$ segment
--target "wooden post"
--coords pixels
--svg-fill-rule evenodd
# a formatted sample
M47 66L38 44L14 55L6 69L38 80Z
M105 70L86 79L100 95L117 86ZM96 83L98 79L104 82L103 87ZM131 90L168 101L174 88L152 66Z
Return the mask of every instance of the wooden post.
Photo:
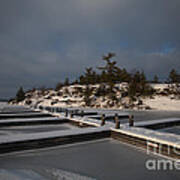
M73 115L74 111L72 110L70 114L70 118L73 118Z
M74 112L77 116L78 112L78 109L74 110Z
M105 124L105 114L102 114L101 119L101 126L104 126Z
M81 113L81 117L85 116L84 115L84 111L82 109Z
M117 113L116 113L114 118L115 122L115 128L118 129L120 128L120 123L119 118Z
M65 117L68 117L68 109L66 109L65 112Z
M48 105L48 110L50 113L50 107Z
M133 115L129 115L129 125L130 127L134 126L134 116Z

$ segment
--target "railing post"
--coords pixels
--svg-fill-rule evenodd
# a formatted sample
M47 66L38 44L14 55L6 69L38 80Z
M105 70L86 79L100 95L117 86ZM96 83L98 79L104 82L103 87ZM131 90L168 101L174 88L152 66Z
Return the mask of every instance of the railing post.
M115 128L118 129L120 128L120 123L119 118L117 113L116 113L114 118L115 122Z
M74 114L73 109L70 113L70 118L73 118L73 112Z
M85 116L84 115L84 111L82 109L81 113L81 117Z
M68 117L68 109L65 109L65 117Z
M101 126L104 126L105 124L105 114L102 114L101 119Z
M134 116L133 115L129 115L129 127L135 126L134 125Z

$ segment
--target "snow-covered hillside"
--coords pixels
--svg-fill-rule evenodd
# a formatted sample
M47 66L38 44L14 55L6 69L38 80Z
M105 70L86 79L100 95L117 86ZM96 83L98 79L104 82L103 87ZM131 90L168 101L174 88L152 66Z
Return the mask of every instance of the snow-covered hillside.
M108 95L102 95L103 89L107 89L107 85L92 85L88 86L92 92L90 96L88 97L90 102L90 107L97 108L102 108L125 109L145 109L168 110L180 110L180 100L179 95L180 90L177 85L161 84L150 84L155 90L154 95L146 97L135 97L133 100L128 97L128 83L121 83L116 85L114 89L116 100L112 100ZM61 89L57 91L53 90L38 90L30 91L26 93L26 97L24 101L18 104L25 105L51 106L64 107L87 107L85 101L84 92L87 86L83 85L71 85L69 86L65 86L61 88Z

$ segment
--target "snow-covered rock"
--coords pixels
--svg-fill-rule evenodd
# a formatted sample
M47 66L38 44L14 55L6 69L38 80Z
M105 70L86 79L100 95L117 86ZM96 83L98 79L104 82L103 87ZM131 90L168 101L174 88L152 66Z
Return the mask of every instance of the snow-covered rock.
M115 93L115 99L113 100L108 96L104 94L104 90L107 90L108 86L105 84L89 85L89 87L92 91L92 95L89 97L90 103L90 107L97 108L107 108L128 109L142 109L146 110L146 109L169 110L180 110L180 89L179 85L175 84L149 84L154 88L155 92L152 96L146 97L137 96L132 100L128 95L128 83L120 83L115 85L114 91ZM86 107L86 105L83 92L85 91L86 87L85 85L79 85L71 85L62 87L61 89L56 91L54 90L33 90L26 93L26 99L22 102L19 103L20 105L43 106L71 107ZM11 103L16 103L16 101L12 101Z

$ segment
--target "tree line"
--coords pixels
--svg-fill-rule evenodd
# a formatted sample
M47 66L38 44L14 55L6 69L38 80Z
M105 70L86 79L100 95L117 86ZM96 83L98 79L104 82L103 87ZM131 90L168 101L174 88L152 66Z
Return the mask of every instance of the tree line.
M104 83L109 83L109 85L113 83L118 83L125 82L130 83L134 78L138 80L137 81L141 80L144 81L151 83L162 83L157 75L154 75L153 80L147 80L144 71L138 71L138 70L133 73L129 73L125 68L121 68L117 65L117 61L111 59L114 58L116 56L115 53L108 53L108 54L102 57L102 59L105 63L106 64L102 67L98 67L95 69L97 69L99 73L91 67L86 68L84 74L80 75L80 77L74 81L73 81L70 83L68 78L65 79L64 83L60 82L57 84L56 88L57 90L59 85L60 89L62 86L66 86L71 84L90 85ZM166 81L168 83L176 83L180 82L180 74L174 69L173 68L170 72Z
M144 72L142 71L138 71L138 70L133 73L128 72L125 68L121 68L117 65L117 61L113 60L116 56L115 53L107 53L109 54L103 56L102 59L103 60L105 64L101 67L97 67L95 71L92 67L90 67L86 68L84 74L80 75L75 81L72 82L71 83L67 77L64 82L58 82L55 88L56 91L60 90L63 86L66 86L74 84L86 85L86 88L84 92L84 96L86 101L88 102L89 100L89 96L91 95L92 91L89 85L100 84L101 84L100 89L99 87L98 91L97 95L107 95L112 99L116 99L115 96L115 84L119 83L126 82L129 84L128 91L128 96L133 98L135 96L141 96L141 95L145 96L153 94L153 89L150 87L149 82L154 83L160 83L159 79L157 75L155 75L153 80L152 81L148 81ZM180 76L176 70L172 69L169 74L167 82L172 83L179 83L180 81ZM24 90L21 86L16 95L16 101L20 101L24 100L25 96ZM108 88L104 88L103 85L107 85Z

